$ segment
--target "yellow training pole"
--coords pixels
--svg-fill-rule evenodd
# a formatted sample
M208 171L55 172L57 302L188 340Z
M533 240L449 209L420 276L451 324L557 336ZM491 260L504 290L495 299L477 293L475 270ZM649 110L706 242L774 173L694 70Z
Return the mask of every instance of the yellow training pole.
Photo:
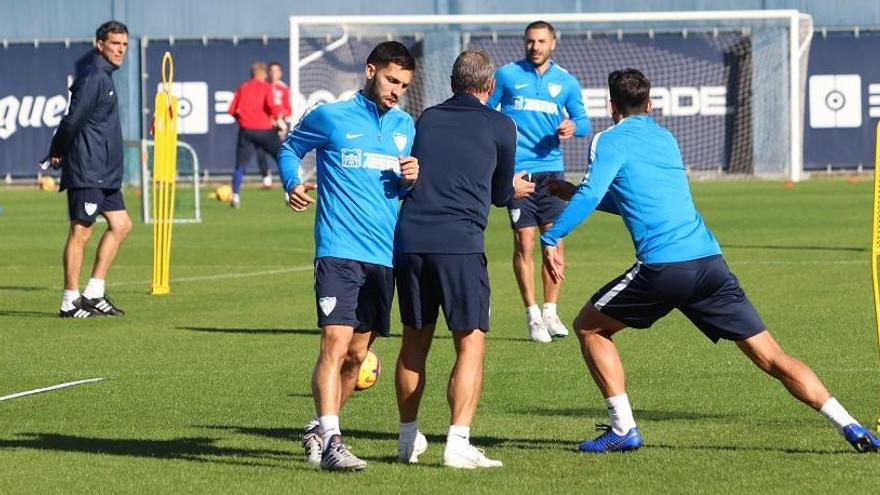
M152 204L153 220L153 271L152 294L167 294L170 290L170 258L176 176L176 161L178 110L178 99L170 93L173 80L173 60L170 53L165 52L162 62L162 89L156 93L153 130L154 138L154 167L152 180L153 192Z
M878 285L878 256L880 256L880 122L878 122L875 140L874 195L873 209L871 263L872 281L873 296L875 312L875 324L877 332L878 342L878 352L880 352L880 285ZM880 432L880 416L878 416L876 427L877 431Z

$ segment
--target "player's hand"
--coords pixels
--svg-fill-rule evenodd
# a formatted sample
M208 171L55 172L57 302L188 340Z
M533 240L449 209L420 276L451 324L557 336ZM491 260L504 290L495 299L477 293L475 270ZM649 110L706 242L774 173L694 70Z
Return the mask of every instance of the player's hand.
M575 125L572 120L568 119L564 119L556 129L556 133L560 140L566 140L570 138L574 135L575 129Z
M545 246L543 249L543 264L547 269L548 273L553 281L558 284L562 280L564 279L564 266L563 261L558 252L556 246Z
M525 179L526 173L524 170L514 175L513 184L514 189L513 198L516 199L521 199L531 195L535 190L535 184Z
M43 171L50 169L48 168L56 169L60 168L62 163L62 157L49 157L47 156L41 161L36 165Z
M300 212L305 211L308 206L315 203L315 199L307 194L308 191L316 190L318 186L314 183L309 182L301 184L298 184L289 191L285 193L288 207L295 211Z
M418 180L419 170L419 166L418 159L411 156L405 157L398 157L400 166L400 173L405 185L410 186Z
M555 179L548 182L548 190L551 195L566 201L570 201L578 187L573 184L563 180Z

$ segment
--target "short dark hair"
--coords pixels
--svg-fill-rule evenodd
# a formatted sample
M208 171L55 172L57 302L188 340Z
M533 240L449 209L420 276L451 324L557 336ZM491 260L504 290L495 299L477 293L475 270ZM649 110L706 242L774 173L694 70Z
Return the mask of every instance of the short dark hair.
M624 115L628 115L636 113L644 113L647 109L647 104L650 98L650 81L640 71L630 68L614 71L608 74L608 84L610 96L610 100L615 103L620 110Z
M495 68L488 53L480 49L471 49L463 52L457 57L454 63L451 76L451 85L454 93L461 93L473 91L482 92L488 90L494 77Z
M406 46L397 41L386 41L380 43L373 48L368 57L366 63L371 64L379 68L384 67L391 63L401 66L404 70L415 71L415 60Z
M119 21L113 20L104 23L99 26L96 31L95 36L96 41L107 41L109 33L118 34L128 34L128 30L126 25Z
M542 20L538 20L531 23L526 26L524 33L526 33L530 30L535 29L545 29L549 31L554 39L556 38L556 31L553 25L547 22Z
M270 61L272 62L269 62L267 67L270 69L274 66L279 66L277 67L281 68L281 64L279 62L275 61Z

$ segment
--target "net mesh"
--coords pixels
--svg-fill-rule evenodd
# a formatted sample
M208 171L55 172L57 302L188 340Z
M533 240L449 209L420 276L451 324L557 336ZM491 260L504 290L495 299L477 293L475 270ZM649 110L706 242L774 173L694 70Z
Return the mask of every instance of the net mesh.
M199 190L199 172L197 155L191 147L179 141L177 149L176 175L176 191L174 197L174 223L192 223L201 221ZM146 141L146 161L144 165L141 193L142 205L142 218L145 223L152 223L152 176L154 160L154 147L152 141Z
M629 67L640 69L652 81L653 117L677 137L686 165L693 176L725 177L786 176L791 163L789 20L781 20L705 22L677 21L631 24L554 23L559 39L553 60L579 80L592 126L591 134L584 139L573 139L562 142L567 172L582 173L585 168L592 135L613 125L607 110L607 73ZM407 45L417 58L417 71L401 107L417 118L424 109L450 97L449 74L454 59L463 48L481 48L489 53L497 67L524 57L523 33L520 25L477 26L459 25L406 25L300 26L300 44L300 108L350 95L363 85L363 62L377 42L393 38ZM812 29L810 18L802 15L799 35L802 43L808 40ZM806 56L800 56L801 92L806 79ZM304 165L305 171L313 167L311 156Z

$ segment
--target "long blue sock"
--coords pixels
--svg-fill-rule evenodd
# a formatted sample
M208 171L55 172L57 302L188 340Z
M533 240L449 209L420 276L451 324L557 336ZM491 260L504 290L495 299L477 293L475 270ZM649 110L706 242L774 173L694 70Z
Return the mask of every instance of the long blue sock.
M233 193L238 194L241 188L244 178L245 170L245 166L241 165L237 165L234 170L232 187Z

